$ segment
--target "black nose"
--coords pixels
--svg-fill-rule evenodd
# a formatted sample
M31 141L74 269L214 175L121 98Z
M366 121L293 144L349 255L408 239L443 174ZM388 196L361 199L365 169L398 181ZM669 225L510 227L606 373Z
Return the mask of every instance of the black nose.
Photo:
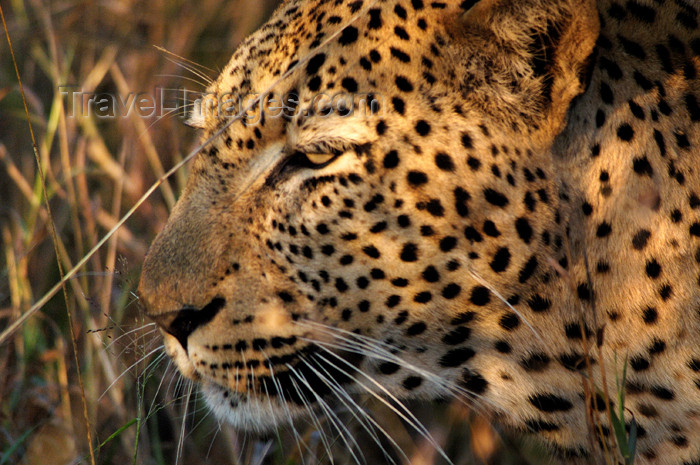
M225 305L225 299L217 297L200 309L193 307L186 306L175 312L171 312L160 315L153 316L154 321L166 331L177 339L186 352L188 349L188 338L198 327L211 321Z

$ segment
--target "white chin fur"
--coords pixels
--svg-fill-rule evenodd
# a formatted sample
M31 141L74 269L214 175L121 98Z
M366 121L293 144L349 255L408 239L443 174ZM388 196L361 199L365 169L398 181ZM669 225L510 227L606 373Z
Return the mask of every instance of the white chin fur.
M208 406L218 419L231 425L237 429L258 433L268 433L282 425L290 424L295 418L303 414L305 410L294 405L285 404L283 407L276 398L243 398L235 399L230 396L224 397L225 390L216 385L206 383L200 387ZM233 407L230 403L232 399L238 400L237 406Z

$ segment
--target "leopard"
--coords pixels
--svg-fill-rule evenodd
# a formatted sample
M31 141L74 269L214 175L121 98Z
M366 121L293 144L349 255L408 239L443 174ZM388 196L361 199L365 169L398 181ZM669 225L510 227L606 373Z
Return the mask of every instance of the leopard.
M599 450L615 450L619 433L635 443L634 462L641 465L700 465L700 33L697 0L284 0L267 23L245 40L207 90L208 103L192 111L189 123L201 132L201 144L190 166L187 185L143 262L138 292L145 314L158 324L166 351L183 377L195 382L215 417L245 431L265 432L341 405L353 408L356 396L368 393L394 403L461 398L503 427L538 439L563 463L604 463ZM632 463L617 451L616 463Z

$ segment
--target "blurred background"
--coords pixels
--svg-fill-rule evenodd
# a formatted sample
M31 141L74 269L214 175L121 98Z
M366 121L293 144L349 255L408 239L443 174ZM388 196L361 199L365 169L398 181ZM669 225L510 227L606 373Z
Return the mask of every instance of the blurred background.
M3 0L1 5L22 82L37 148L35 152L4 28L0 42L0 332L62 279L57 254L64 274L85 256L158 178L195 148L196 132L183 125L184 95L177 90L203 91L242 40L264 22L279 1L275 0ZM164 356L155 327L140 315L135 293L141 264L150 242L163 226L187 176L186 167L162 184L66 285L0 347L0 465L133 464L253 464L382 463L447 464L433 445L379 402L359 400L393 439L377 441L347 415L347 424L360 450L354 450L326 424L324 438L313 424L297 426L298 439L288 431L263 438L237 433L211 417L196 390L180 378ZM499 432L460 402L414 406L416 414L455 464L501 464L540 463L541 451L520 438ZM90 113L69 90L91 96L105 94L122 97L128 105L136 92L167 96L163 111L146 118L108 105L101 114ZM44 174L50 212L44 200L40 172ZM52 238L51 221L55 225L56 243Z

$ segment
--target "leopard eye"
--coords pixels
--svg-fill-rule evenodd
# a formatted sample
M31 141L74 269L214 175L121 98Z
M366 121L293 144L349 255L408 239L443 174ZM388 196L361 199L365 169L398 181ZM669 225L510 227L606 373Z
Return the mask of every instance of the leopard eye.
M313 165L319 166L324 165L331 161L331 160L337 156L336 154L318 153L305 153L304 155L309 162Z

